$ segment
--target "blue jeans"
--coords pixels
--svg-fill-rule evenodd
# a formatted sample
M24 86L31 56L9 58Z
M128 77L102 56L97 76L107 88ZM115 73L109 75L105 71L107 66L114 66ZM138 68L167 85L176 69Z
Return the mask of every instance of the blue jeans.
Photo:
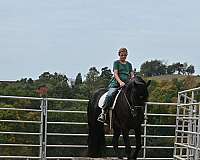
M104 104L106 105L102 108L107 108L111 107L111 100L112 102L113 95L117 90L119 88L109 88L108 92L105 99L105 103Z

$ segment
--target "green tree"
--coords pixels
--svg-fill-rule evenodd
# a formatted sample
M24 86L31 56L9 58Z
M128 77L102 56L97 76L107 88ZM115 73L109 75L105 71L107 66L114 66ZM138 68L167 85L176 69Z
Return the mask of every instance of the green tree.
M178 62L174 64L173 64L175 68L179 75L180 74L185 74L186 66L187 68L187 63L181 64L183 63Z
M188 75L190 75L196 72L195 71L195 70L193 65L191 65L187 67L186 71Z
M99 73L99 72L95 67L91 67L89 70L89 72L87 73L85 82L87 86L89 94L90 95L92 95L94 92L98 87Z
M167 69L167 74L171 74L175 73L176 69L174 65L168 65L166 69Z
M100 78L100 83L102 84L99 84L103 87L106 87L110 81L112 77L113 74L112 74L110 69L107 67L103 67L101 70L101 74L99 78Z
M75 86L80 86L78 85L82 84L82 78L81 73L77 73L79 74L76 76L75 82Z
M39 80L49 80L51 78L51 74L49 72L45 72L43 73L39 76Z
M141 74L145 76L157 76L166 74L166 65L163 64L162 61L158 60L152 60L150 61L151 62L147 61L141 65L140 70Z

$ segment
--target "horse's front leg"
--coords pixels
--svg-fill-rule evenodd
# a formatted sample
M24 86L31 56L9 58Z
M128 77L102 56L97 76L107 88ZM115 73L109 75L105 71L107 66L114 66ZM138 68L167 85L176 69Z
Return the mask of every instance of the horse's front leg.
M123 138L125 146L125 150L128 160L131 159L131 148L129 136L129 130L124 130L122 131L123 137Z
M141 124L140 124L134 129L135 131L135 135L136 143L136 147L135 151L133 155L133 159L136 160L137 160L138 154L142 147L141 140Z
M121 134L121 130L119 129L114 129L113 137L112 141L113 147L115 154L119 159L123 159L123 158L120 154L118 147L118 142L120 134Z

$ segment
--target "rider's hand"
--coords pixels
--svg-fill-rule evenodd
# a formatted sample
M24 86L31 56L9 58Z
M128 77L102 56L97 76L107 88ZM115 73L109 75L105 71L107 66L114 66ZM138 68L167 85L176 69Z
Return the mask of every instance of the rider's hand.
M120 82L120 87L122 87L126 84L123 82L124 81Z
M135 76L133 76L129 79L132 80L136 79L135 78Z

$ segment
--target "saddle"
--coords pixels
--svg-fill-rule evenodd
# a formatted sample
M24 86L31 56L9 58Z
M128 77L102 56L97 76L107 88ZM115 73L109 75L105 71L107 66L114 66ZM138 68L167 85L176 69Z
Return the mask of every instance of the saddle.
M113 94L111 103L112 105L112 107L107 109L110 111L106 114L109 114L109 128L112 133L112 111L114 108L119 95L121 91L121 90L122 89L118 90ZM100 98L98 103L98 107L103 108L103 107L105 103L105 99L108 92L105 92ZM107 125L106 122L105 125Z
M113 110L115 106L117 99L121 91L121 90L122 89L118 90L113 94L111 102L112 106L113 107L109 108L109 110ZM98 103L98 107L102 108L104 106L105 102L106 95L108 94L108 91L104 93L100 98Z

